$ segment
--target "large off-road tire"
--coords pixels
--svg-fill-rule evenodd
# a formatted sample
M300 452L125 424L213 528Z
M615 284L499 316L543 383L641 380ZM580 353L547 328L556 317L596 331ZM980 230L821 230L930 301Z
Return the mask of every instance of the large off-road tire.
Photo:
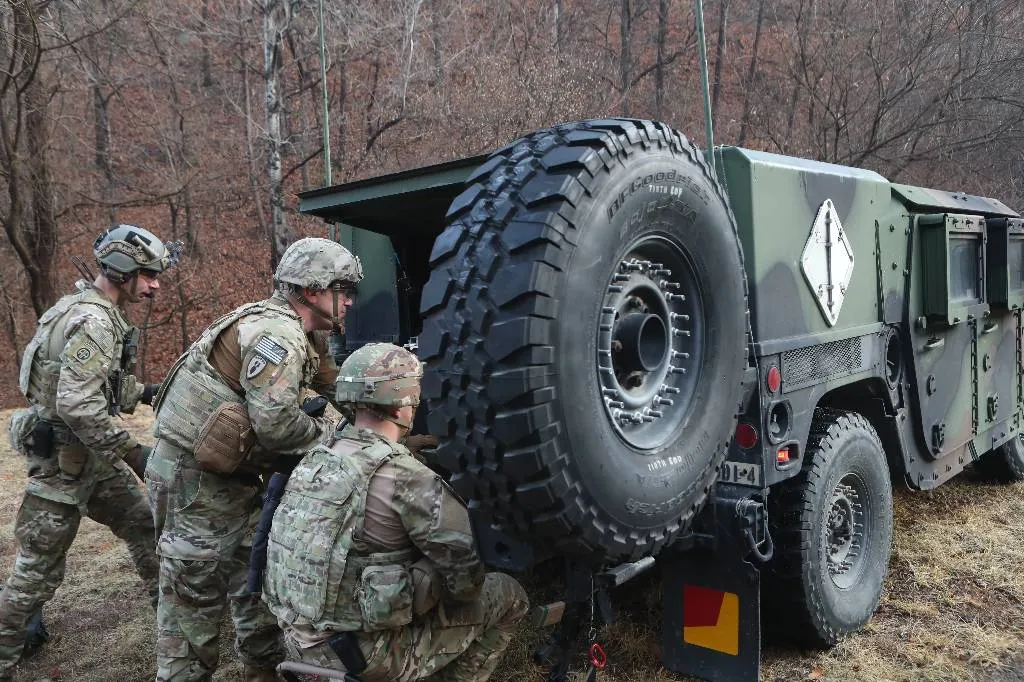
M975 464L976 469L984 477L990 480L1001 483L1011 483L1024 481L1024 434L1021 434L982 456Z
M467 181L467 189L450 205L447 228L436 240L430 258L432 274L422 294L421 311L425 317L419 350L427 365L423 385L429 431L441 439L436 458L456 490L507 532L550 550L600 559L628 559L658 552L687 526L714 482L734 430L746 350L746 283L734 219L726 198L700 152L684 136L660 123L616 119L571 123L534 133L494 153Z
M815 413L802 473L770 491L769 524L775 544L775 557L765 574L764 596L767 616L773 624L765 629L804 645L822 647L833 646L842 635L857 630L867 622L879 604L891 550L893 528L892 489L886 456L876 431L866 419L857 413L818 409Z

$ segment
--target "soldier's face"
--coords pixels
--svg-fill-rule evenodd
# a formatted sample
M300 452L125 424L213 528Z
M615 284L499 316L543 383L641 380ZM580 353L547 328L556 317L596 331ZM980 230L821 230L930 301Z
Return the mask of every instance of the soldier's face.
M145 298L152 298L160 287L158 280L158 273L142 270L135 275L134 282L128 284L127 288L130 302L137 302Z
M331 290L310 290L306 289L306 298L328 318L316 320L318 329L331 329L330 319L334 314L334 297L337 293L337 315L339 322L344 320L347 310L354 302L354 297L346 290L336 292Z

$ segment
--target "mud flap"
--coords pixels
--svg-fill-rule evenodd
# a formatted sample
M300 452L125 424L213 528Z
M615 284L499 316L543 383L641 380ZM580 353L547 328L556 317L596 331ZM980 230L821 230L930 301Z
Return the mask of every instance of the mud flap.
M760 572L757 565L748 560L757 554L751 551L751 534L757 537L757 546L770 548L770 540L758 530L764 519L763 506L745 497L721 497L721 490L701 515L695 548L677 555L659 557L663 578L664 619L663 634L663 665L671 671L715 682L757 682L759 678L760 650ZM735 486L720 486L742 494Z

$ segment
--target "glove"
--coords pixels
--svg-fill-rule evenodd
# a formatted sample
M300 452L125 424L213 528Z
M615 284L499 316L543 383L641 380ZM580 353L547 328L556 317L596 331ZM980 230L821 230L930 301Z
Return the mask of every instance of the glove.
M318 395L309 397L302 402L300 409L312 418L319 418L324 416L329 400L322 396Z
M153 399L159 391L161 387L160 382L155 384L146 384L139 399L141 403L148 405L152 405Z
M152 451L151 447L139 444L125 455L124 461L140 479L144 480L146 467Z

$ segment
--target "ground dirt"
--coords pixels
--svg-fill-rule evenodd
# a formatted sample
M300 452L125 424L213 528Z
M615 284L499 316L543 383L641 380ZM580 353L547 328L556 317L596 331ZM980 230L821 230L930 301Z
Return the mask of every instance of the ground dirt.
M762 679L770 682L786 680L891 681L973 680L999 682L1024 682L1024 486L988 485L967 474L929 494L897 491L895 545L881 606L866 628L828 652L801 651L769 644L763 656ZM86 519L68 557L66 581L44 611L53 638L44 648L20 666L15 681L133 682L153 679L154 616L124 548L106 528ZM607 682L659 682L684 679L660 667L660 591L655 570L620 589L614 596L618 620L599 634L610 658L609 668L598 678ZM0 441L0 573L6 576L14 554L13 519L21 500L24 478L23 460L10 449L5 436ZM515 639L494 679L501 682L546 679L531 662L531 651L543 632L524 629ZM231 649L231 625L225 620L221 666L214 680L232 682L241 679L240 667ZM142 407L140 415L125 418L126 424L144 442L149 442L150 411ZM532 597L539 602L552 588L547 576L524 576ZM10 411L0 412L0 428L6 437ZM784 621L765 622L765 631L785 626ZM582 667L574 678L583 681Z

